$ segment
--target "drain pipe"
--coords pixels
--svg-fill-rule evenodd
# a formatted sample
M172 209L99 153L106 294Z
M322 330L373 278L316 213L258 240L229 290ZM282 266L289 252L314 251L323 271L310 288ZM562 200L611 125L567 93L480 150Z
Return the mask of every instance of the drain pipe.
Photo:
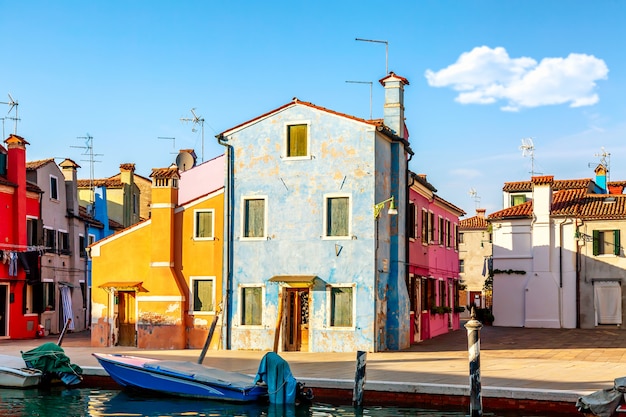
M232 275L232 220L231 216L232 198L232 172L233 168L232 159L232 146L227 143L227 139L221 134L216 136L219 144L225 147L226 163L226 171L224 197L224 214L225 216L224 223L223 268L223 283L225 277L226 283L222 290L224 306L223 325L226 331L226 336L223 341L224 349L231 350L231 330L232 308L232 294L233 290Z
M563 294L563 232L563 227L566 223L571 224L572 220L566 217L564 220L559 223L559 291L558 295L559 319L560 328L563 328L563 322L562 324L563 316L562 306Z

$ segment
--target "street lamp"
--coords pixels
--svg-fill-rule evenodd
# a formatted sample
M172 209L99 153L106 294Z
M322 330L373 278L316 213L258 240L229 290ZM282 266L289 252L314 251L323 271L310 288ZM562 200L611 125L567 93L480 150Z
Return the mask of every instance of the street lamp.
M382 210L387 202L390 202L388 212L389 215L397 215L398 211L395 205L395 201L393 196L389 198L378 203L374 205L374 215L375 219L378 219Z

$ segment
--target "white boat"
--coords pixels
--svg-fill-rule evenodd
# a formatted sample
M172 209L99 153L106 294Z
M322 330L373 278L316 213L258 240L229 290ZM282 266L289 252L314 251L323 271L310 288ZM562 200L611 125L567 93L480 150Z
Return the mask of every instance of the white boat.
M0 387L11 388L25 388L37 386L40 384L43 374L40 370L26 367L25 363L21 358L7 355L0 355Z

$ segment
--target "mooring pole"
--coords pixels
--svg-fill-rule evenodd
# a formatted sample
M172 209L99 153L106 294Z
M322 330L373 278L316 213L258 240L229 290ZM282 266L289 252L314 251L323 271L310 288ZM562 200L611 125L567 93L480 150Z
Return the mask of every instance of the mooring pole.
M366 359L367 353L363 351L357 351L357 356L355 378L355 384L353 392L353 405L360 407L363 401L363 394L366 375Z
M482 404L481 391L480 368L480 330L482 326L481 322L476 319L475 311L472 307L470 320L463 326L467 329L468 339L469 363L470 376L469 374L470 388L470 412L469 417L482 417Z

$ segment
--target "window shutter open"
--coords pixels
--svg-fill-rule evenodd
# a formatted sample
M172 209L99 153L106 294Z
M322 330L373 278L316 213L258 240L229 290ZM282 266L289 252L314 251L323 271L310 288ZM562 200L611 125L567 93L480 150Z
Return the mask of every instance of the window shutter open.
M614 233L614 254L619 256L620 254L620 231L621 230L617 229L613 231Z
M601 233L597 230L594 230L593 233L593 255L595 256L599 255L599 233Z

